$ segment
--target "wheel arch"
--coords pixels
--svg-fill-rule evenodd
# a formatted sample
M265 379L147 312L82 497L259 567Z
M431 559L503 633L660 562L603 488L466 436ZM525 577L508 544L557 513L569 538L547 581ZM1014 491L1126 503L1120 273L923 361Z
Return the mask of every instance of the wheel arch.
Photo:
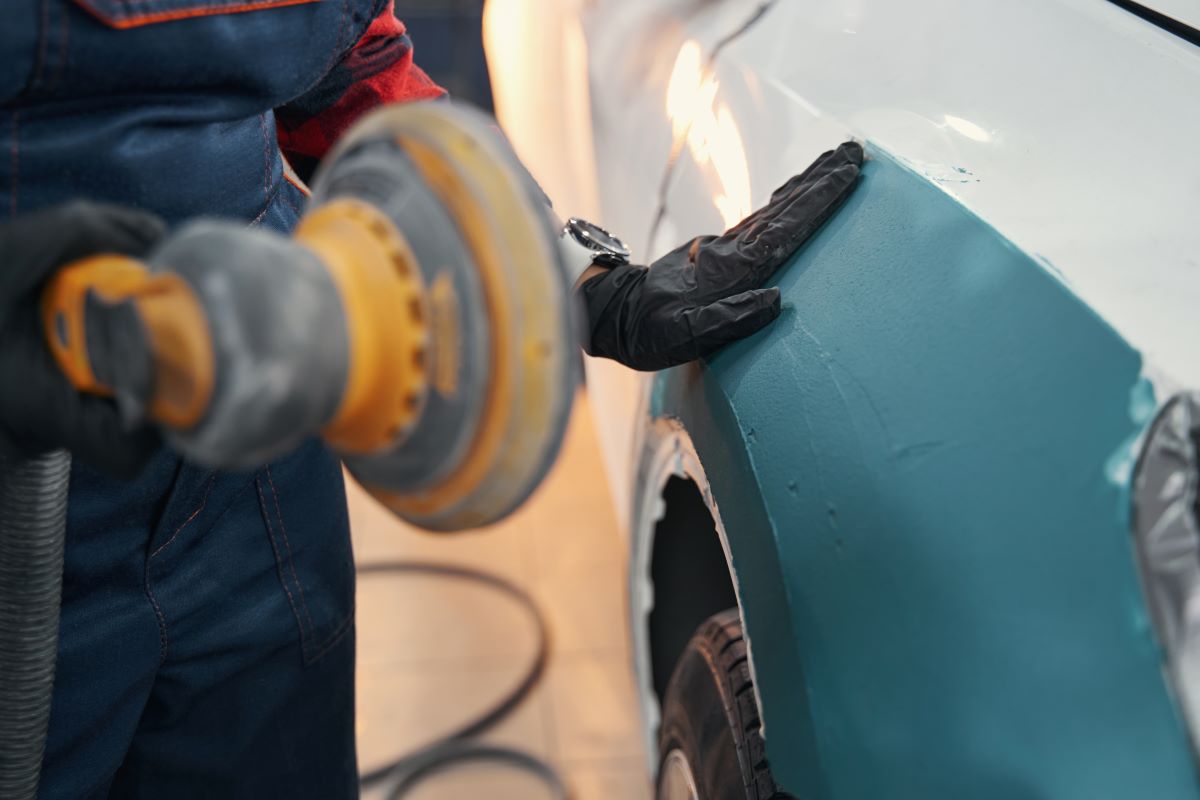
M675 418L648 419L639 438L642 444L633 507L629 577L630 627L646 757L652 775L658 770L656 734L661 720L661 702L674 664L698 626L714 613L737 606L744 630L748 629L730 542L712 487L688 430ZM762 708L752 641L745 633L757 704Z

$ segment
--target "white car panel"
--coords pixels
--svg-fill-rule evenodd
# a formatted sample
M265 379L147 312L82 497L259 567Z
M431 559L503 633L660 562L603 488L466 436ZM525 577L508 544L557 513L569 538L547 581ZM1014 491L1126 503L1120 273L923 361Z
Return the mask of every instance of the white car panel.
M907 5L874 0L778 1L764 19L723 50L714 73L722 88L714 102L729 105L742 130L755 205L764 200L773 187L839 139L830 128L877 143L911 165L1046 265L1145 355L1151 371L1173 385L1200 386L1200 312L1200 91L1200 50L1103 0L1011 0L1002 4L940 0L924 3L918 15ZM668 217L689 227L666 231L659 246L699 221L711 225L713 201L688 188L672 190ZM721 180L708 168L709 185L719 194Z
M1143 354L1160 399L1176 387L1200 387L1200 102L1200 49L1103 0L925 0L918 5L881 0L489 0L489 53L502 123L531 169L561 210L585 214L627 240L636 260L646 262L692 236L720 229L735 209L748 210L822 151L849 137L871 141L906 162L1028 252L1034 254ZM593 361L588 374L620 518L628 519L636 409L644 387L639 376L612 363ZM695 91L670 90L690 72L679 65L687 47L700 52ZM1156 0L1157 9L1191 19L1190 0ZM699 132L680 122L689 97ZM667 172L666 212L655 227ZM715 139L722 149L718 159L703 144Z

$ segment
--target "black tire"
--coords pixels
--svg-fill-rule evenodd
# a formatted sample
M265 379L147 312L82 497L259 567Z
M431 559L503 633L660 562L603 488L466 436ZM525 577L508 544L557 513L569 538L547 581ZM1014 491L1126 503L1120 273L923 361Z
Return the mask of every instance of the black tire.
M759 712L737 607L714 615L699 626L677 663L666 692L659 741L660 764L658 798L689 796L667 791L680 785L680 757L686 762L698 800L784 800L791 797L777 789L766 760Z

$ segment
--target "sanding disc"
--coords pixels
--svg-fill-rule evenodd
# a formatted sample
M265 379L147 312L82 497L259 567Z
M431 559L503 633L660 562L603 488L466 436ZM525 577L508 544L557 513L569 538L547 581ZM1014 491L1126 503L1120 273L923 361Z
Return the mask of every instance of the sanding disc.
M430 530L457 530L490 524L511 512L538 486L553 463L562 442L580 371L573 302L552 216L541 190L524 169L491 119L480 112L442 101L389 107L369 115L348 134L314 179L314 205L347 198L364 201L381 210L408 242L424 282L424 301L420 309L428 339L421 355L428 384L416 419L381 451L345 457L348 468L364 486L402 518Z

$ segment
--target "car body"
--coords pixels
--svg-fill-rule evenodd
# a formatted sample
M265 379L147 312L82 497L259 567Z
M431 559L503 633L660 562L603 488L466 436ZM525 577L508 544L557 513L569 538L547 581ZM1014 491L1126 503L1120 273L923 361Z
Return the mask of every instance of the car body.
M776 276L785 312L771 328L702 362L643 378L606 363L589 362L589 377L619 508L629 523L631 627L651 758L663 683L694 626L733 598L741 611L770 764L779 787L798 797L1192 798L1200 796L1192 734L1200 672L1192 661L1196 572L1200 276L1200 46L1106 0L921 0L709 0L490 1L486 33L498 112L516 147L556 204L622 234L645 264L690 237L732 225L821 152L850 137L865 142L869 160L851 200ZM1195 7L1170 0L1152 8L1187 29L1200 23Z

